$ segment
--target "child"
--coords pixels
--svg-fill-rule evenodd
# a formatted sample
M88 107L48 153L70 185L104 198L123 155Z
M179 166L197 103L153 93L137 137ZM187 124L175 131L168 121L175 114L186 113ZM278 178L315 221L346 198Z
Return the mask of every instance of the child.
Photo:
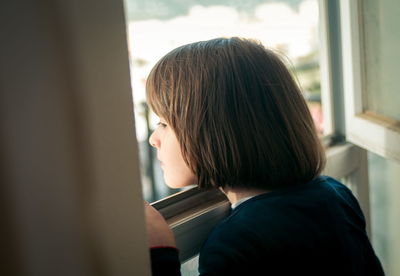
M299 88L288 70L276 54L254 41L234 37L229 39L221 38L189 44L178 48L164 56L155 66L149 76L146 89L149 105L160 118L160 123L150 138L149 143L156 148L167 185L177 188L196 183L200 188L218 188L224 192L232 205L232 213L215 227L200 251L199 266L199 275L384 275L366 234L364 217L356 200L348 188L331 178L319 175L325 164L325 156L308 108ZM155 209L146 203L147 226L152 258L153 275L180 275L180 265L173 235L165 221Z

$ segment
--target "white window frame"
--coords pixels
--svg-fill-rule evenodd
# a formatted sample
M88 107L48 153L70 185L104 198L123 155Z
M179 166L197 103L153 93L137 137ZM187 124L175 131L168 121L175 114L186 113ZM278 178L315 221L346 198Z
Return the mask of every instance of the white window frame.
M321 96L324 120L324 133L335 135L335 122L333 106L334 99L333 98L334 83L332 73L331 75L332 61L330 39L331 31L330 33L328 4L325 0L320 0L318 4L319 4L319 24L320 46L320 65L321 87Z
M363 0L341 0L340 6L342 33L343 65L343 76L346 106L346 134L349 141L386 158L392 159L400 162L400 126L399 121L389 119L377 114L364 110L365 102L365 95L364 62L363 58L364 54L361 46L363 42L362 15L361 7Z

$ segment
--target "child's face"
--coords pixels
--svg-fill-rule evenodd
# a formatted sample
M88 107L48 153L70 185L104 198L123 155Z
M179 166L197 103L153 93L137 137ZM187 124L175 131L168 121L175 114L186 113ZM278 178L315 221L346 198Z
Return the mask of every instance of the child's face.
M195 176L184 161L182 155L178 140L174 132L164 119L160 117L160 122L155 130L149 138L149 143L157 149L157 158L160 162L164 175L164 179L167 185L172 188L179 188L196 183L196 178Z

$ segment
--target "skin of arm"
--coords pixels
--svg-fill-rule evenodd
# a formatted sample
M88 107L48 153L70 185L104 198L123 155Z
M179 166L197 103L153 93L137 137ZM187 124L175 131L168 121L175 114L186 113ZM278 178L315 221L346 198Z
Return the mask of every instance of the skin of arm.
M150 248L155 247L176 247L176 244L173 232L169 227L167 223L160 213L153 207L149 203L145 201L144 204L145 214L146 220L147 236L148 244Z

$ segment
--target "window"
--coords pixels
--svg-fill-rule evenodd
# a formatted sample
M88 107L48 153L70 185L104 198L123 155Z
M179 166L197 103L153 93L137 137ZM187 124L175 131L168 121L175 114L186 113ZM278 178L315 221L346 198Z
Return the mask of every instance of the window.
M399 99L397 80L397 59L393 58L398 54L398 49L400 45L398 25L399 20L397 16L400 6L394 1L342 1L341 12L343 39L343 63L344 86L346 97L346 114L347 136L348 140L384 157L400 161L400 117L398 105Z
M394 202L397 202L398 187L395 183L399 176L400 146L400 114L399 103L400 97L397 78L398 72L398 49L400 45L399 20L400 6L398 1L383 0L379 1L365 0L347 0L341 2L341 13L342 37L344 86L346 97L346 124L348 140L368 150L370 185L363 185L361 190L366 195L370 189L371 199L372 227L373 232L372 241L377 253L381 260L387 275L395 275L399 272L398 257L399 239L397 239L400 226L398 222L399 214L399 206Z
M365 88L366 98L364 110L375 113L394 120L400 121L400 110L399 106L400 100L400 96L398 86L398 60L393 58L400 47L400 30L398 26L400 22L398 15L400 11L399 5L392 1L373 1L369 0L362 3L362 22L363 26L362 33L364 43L362 57L365 61Z
M145 95L144 84L151 68L163 55L178 46L192 42L223 36L238 36L258 39L266 46L274 48L288 58L289 66L295 71L303 90L320 135L332 134L327 97L321 94L319 19L318 0L280 1L253 1L251 5L245 1L230 1L226 0L212 1L183 1L151 0L147 1L131 0L126 0L126 8L131 66L132 84L136 118L137 133L142 163L142 180L145 199L149 201L158 200L177 191L171 190L164 184L159 165L155 157L154 151L147 142L157 119L149 110L145 102ZM324 113L321 104L324 100Z

